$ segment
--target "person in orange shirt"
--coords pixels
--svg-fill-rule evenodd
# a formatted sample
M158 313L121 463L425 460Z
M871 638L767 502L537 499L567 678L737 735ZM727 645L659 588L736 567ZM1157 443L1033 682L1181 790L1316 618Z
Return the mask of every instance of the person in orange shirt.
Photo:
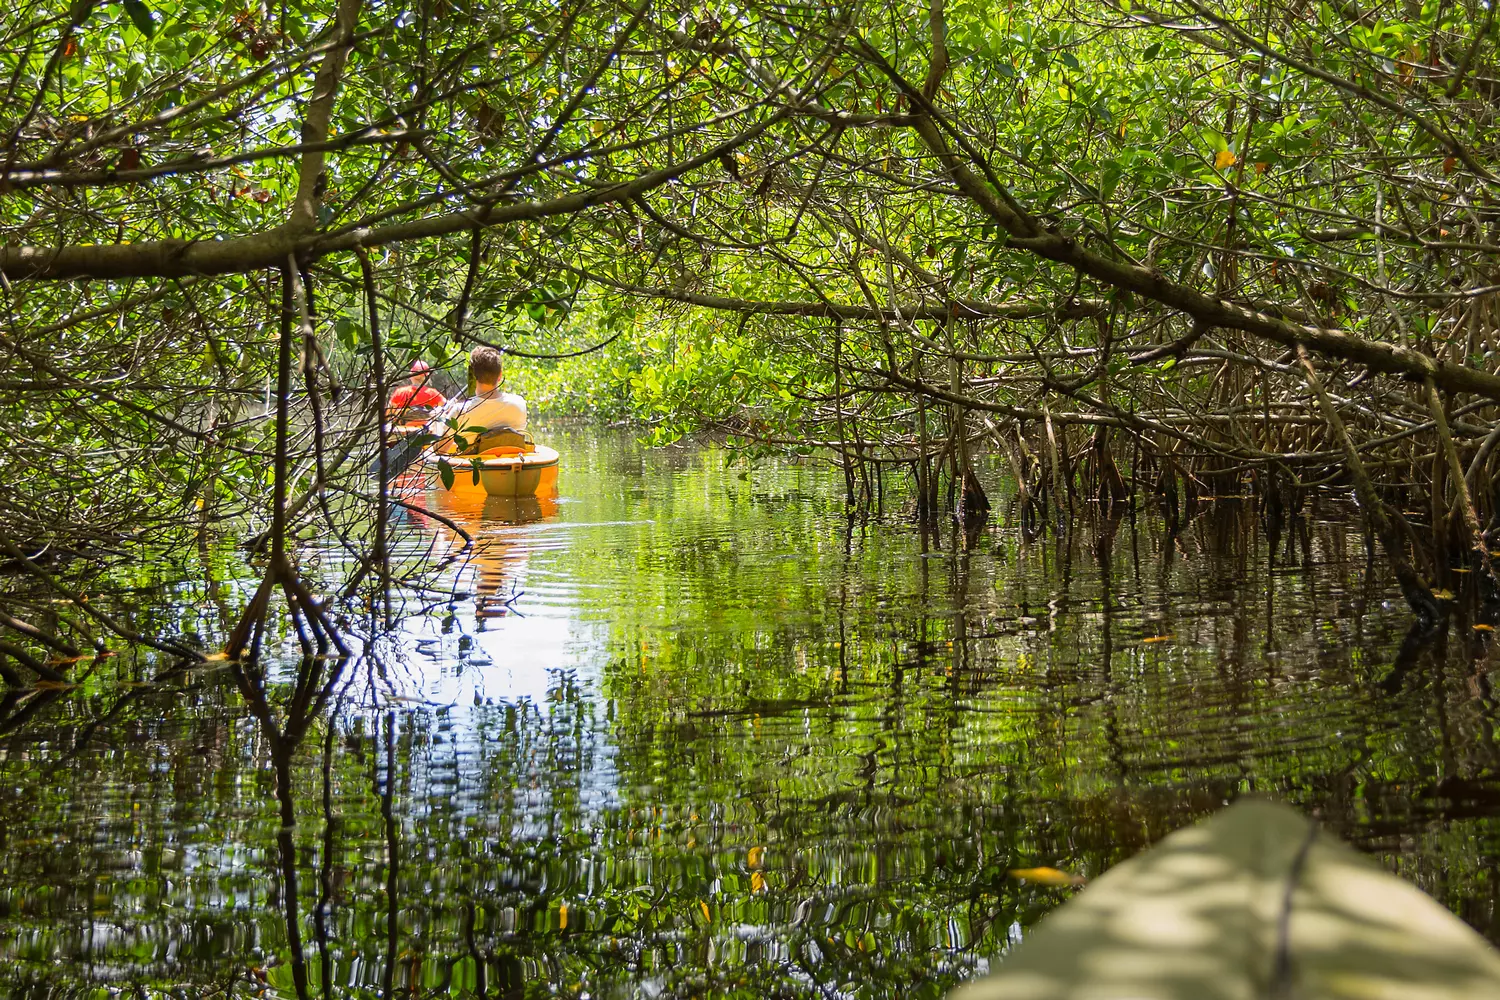
M394 423L402 423L410 421L425 421L428 413L446 404L445 396L426 384L431 372L429 364L421 359L412 362L410 383L395 388L389 399L387 409L388 418Z

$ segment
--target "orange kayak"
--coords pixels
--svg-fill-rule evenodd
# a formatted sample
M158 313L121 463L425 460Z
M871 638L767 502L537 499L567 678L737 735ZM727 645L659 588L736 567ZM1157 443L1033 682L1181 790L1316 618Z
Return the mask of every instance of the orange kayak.
M559 452L545 446L534 445L525 450L513 448L499 448L474 457L455 455L428 454L424 460L424 469L436 479L439 486L457 495L476 494L505 497L544 496L555 493L560 459Z

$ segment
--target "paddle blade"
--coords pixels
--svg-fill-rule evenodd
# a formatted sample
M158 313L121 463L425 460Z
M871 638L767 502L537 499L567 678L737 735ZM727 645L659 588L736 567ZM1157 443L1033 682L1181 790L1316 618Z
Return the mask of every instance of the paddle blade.
M385 461L388 477L393 480L404 473L409 465L414 461L435 438L430 434L423 433L408 436L386 446ZM380 475L380 462L378 458L371 463L370 475Z

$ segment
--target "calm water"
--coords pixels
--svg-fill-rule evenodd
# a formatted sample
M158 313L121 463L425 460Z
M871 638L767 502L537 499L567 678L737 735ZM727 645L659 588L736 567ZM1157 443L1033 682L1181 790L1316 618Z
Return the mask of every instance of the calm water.
M1408 619L1383 568L1371 574L1362 535L1311 517L1271 539L1240 503L1211 503L1175 537L1145 515L1027 543L1014 528L995 526L965 553L945 534L934 551L898 519L852 528L843 518L841 478L817 467L771 466L743 475L713 449L640 450L627 436L558 430L544 436L564 453L560 500L436 509L477 537L477 553L431 517L400 517L405 562L449 560L401 597L413 618L347 663L300 664L291 645L270 660L263 693L228 664L182 674L139 654L108 660L78 688L0 697L0 990L15 996L250 996L931 997L990 966L1067 892L1013 881L1007 869L1047 865L1094 874L1238 795L1257 790L1321 812L1328 826L1422 886L1492 939L1499 938L1500 779L1490 634L1460 622L1445 642L1399 655ZM219 641L251 578L230 552L204 562L186 552L96 586L144 626ZM342 558L334 547L307 553L308 568L334 574Z

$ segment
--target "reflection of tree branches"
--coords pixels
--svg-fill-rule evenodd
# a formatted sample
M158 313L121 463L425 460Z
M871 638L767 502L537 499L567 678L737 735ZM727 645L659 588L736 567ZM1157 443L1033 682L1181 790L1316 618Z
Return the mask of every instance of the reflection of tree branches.
M174 656L202 660L202 654L175 641L161 641L144 635L131 628L116 618L94 607L38 564L32 555L23 551L13 538L0 527L0 547L10 554L24 570L42 582L47 588L60 596L69 600L86 615L128 641L160 650Z
M65 691L61 689L38 689L20 690L13 683L11 689L0 691L0 736L19 730L48 706L62 697Z
M231 663L232 677L269 747L279 816L277 841L286 931L295 989L300 1000L308 1000L310 993L302 937L297 850L294 838L297 826L293 768L294 756L313 723L320 718L348 662L346 656L330 661L322 657L307 657L299 665L292 690L281 709L282 721L278 723L264 672L258 665L236 661ZM316 923L322 947L322 917ZM325 825L325 837L332 835Z
M399 833L393 807L396 776L395 735L394 712L386 712L384 719L384 749L385 753L384 780L380 779L380 764L378 756L372 756L372 783L379 802L385 846L385 894L386 898L385 931L386 954L382 975L383 996L393 996L394 977L398 945L399 873L400 846Z

